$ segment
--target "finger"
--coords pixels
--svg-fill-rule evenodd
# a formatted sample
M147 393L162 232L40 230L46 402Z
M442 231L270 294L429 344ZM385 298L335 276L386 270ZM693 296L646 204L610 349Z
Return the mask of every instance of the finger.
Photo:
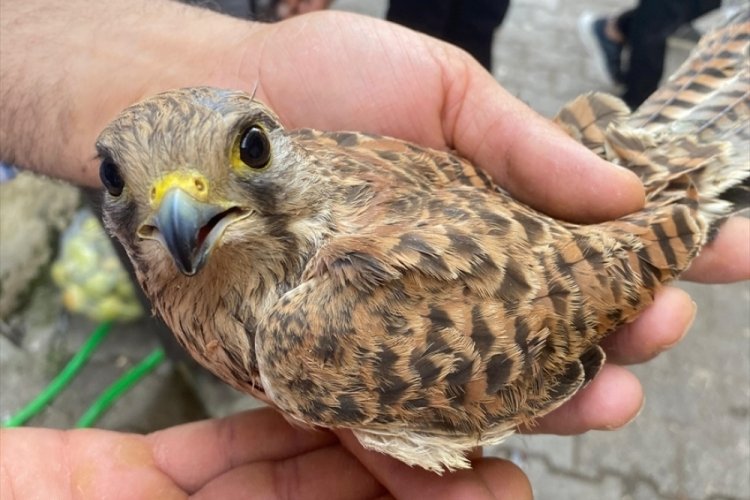
M114 500L136 498L182 499L186 496L167 476L155 466L150 447L143 436L93 429L66 431L43 429L21 428L0 431L2 466L0 489L0 498L60 498L60 492L75 492L76 498L109 498Z
M496 499L529 499L533 498L532 488L528 478L518 467L511 462L494 458L487 458L482 460L473 462L473 469L489 487L494 494ZM513 481L508 481L509 476L513 478Z
M591 222L615 218L640 209L644 202L644 190L642 184L632 172L603 160L565 134L556 126L536 113L502 89L490 75L479 70L478 64L468 68L469 78L456 82L448 77L445 109L451 110L445 121L454 125L446 131L454 148L465 155L492 174L496 180L520 200L550 215L576 222ZM448 75L457 70L453 67L446 67L444 72Z
M244 465L230 470L212 480L191 497L197 499L236 498L248 496L254 498L328 499L356 500L374 498L384 495L386 491L364 467L346 450L340 444L336 444L281 461L265 461Z
M467 469L439 475L417 467L411 467L397 460L377 452L365 450L350 431L337 432L342 443L396 499L428 498L432 500L449 499L510 499L531 498L527 479L523 472L514 465L502 460L490 460L483 466L484 459L473 463L480 470ZM495 482L488 482L486 476L494 474L497 476Z
M579 434L591 430L610 430L624 426L637 416L643 404L643 395L642 388L637 378L625 368L610 364L606 364L590 384L562 406L539 420L534 427L523 429L521 432L558 434L563 435Z
M700 254L693 262L688 270L682 274L681 278L694 281L708 283L725 283L750 279L750 219L743 217L731 217L725 222L714 241L703 249Z
M469 452L466 454L467 458L472 461L481 459L483 456L483 447L479 446L474 448Z
M687 292L675 287L668 286L661 289L655 297L654 303L650 306L633 322L622 327L605 339L601 344L607 353L607 360L619 364L629 364L645 362L678 343L687 332L695 317L696 306Z
M152 445L154 458L159 468L172 477L186 491L195 491L215 477L241 464L254 461L280 460L335 443L337 439L331 433L314 431L293 427L274 409L265 408L231 416L223 419L209 420L182 425L154 433L146 437Z
M67 436L61 431L53 429L12 428L10 429L0 429L0 443L2 463L0 470L0 498L25 498L35 495L39 498L53 498L62 491L71 491L75 481L69 474L71 467L66 441ZM39 470L46 470L45 477L40 477Z

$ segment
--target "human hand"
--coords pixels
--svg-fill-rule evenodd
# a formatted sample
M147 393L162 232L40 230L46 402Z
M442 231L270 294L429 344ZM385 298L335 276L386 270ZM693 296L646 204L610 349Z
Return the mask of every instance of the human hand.
M72 498L184 498L187 494L193 498L333 498L366 499L383 498L484 499L531 499L531 490L525 475L514 465L504 460L475 458L472 469L441 476L406 465L381 454L364 450L349 432L314 431L291 427L276 410L266 408L221 419L197 422L174 427L145 436L92 429L67 431L29 428L5 429L0 432L3 453L0 471L0 497L4 499L37 497L42 498L59 498L66 493Z
M36 120L5 122L19 113L2 113L5 153L47 172L95 184L98 170L93 151L94 138L107 122L124 107L144 97L171 88L195 85L211 85L252 91L257 86L257 96L277 112L288 127L359 130L395 136L435 148L454 149L486 170L518 199L562 219L586 222L613 218L641 208L644 190L632 173L602 161L503 90L475 61L458 49L407 29L373 19L337 12L315 13L270 25L247 23L195 8L161 2L109 2L92 4L78 0L39 17L54 26L18 31L23 22L13 23L13 16L4 15L3 76L24 75L29 85L3 85L3 109L26 102ZM538 424L536 431L563 433L618 427L633 418L643 402L639 381L625 369L610 363L585 390ZM667 287L657 295L655 304L638 319L606 340L610 362L631 363L644 361L677 342L687 329L694 309L686 293ZM736 219L727 224L715 243L696 261L688 276L703 281L727 281L750 278L750 221ZM34 64L36 51L55 61L53 65ZM31 44L41 33L54 44ZM80 9L89 13L80 22L75 15ZM27 54L14 65L14 51ZM36 2L17 2L12 6L26 8ZM138 58L133 58L133 40L138 41ZM44 87L45 79L55 80L56 86ZM13 94L30 91L35 99ZM77 29L69 30L74 15ZM36 79L28 72L42 71ZM66 136L67 127L77 132Z

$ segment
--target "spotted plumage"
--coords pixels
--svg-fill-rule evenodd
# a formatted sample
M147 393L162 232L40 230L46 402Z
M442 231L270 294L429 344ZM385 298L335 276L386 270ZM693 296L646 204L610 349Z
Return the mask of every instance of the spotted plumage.
M463 158L389 138L349 132L286 130L270 109L242 92L201 87L169 91L126 109L99 137L107 228L123 243L154 306L186 349L201 363L233 386L271 402L297 423L351 429L364 445L434 471L469 466L463 454L473 446L493 443L559 406L596 375L605 360L599 342L617 327L634 319L651 301L657 288L683 272L725 216L748 205L748 166L742 146L747 146L749 21L746 12L701 43L694 56L666 86L633 115L617 98L601 94L584 95L563 108L556 120L571 136L602 156L639 173L648 192L644 210L600 225L582 226L553 219L519 203Z

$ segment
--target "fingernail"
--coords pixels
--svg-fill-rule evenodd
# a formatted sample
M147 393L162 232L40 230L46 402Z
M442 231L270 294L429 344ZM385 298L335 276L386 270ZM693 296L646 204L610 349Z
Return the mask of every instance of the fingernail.
M629 425L638 418L644 409L645 407L646 399L645 395L644 395L640 406L638 410L635 415L621 427L625 427Z
M645 408L646 400L646 396L644 395L642 399L641 405L636 413L625 425L627 426L638 418L644 409Z
M627 421L621 424L611 425L606 425L601 427L600 430L611 431L620 429L625 427L629 425L639 417L643 410L645 406L646 399L644 394L642 398L641 404L634 416Z
M662 347L661 352L668 350L672 348L684 339L685 336L691 328L695 320L697 315L697 311L698 307L696 301L691 301L692 307L692 311L691 316L684 329L680 336L673 342Z

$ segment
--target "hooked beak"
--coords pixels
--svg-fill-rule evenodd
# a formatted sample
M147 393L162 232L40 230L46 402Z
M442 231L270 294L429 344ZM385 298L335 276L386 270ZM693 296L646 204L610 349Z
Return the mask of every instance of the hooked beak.
M140 238L157 240L164 245L171 255L176 266L185 276L195 275L201 269L226 228L232 223L246 216L248 213L238 207L227 208L198 200L180 187L173 187L162 196L155 214L137 230Z

